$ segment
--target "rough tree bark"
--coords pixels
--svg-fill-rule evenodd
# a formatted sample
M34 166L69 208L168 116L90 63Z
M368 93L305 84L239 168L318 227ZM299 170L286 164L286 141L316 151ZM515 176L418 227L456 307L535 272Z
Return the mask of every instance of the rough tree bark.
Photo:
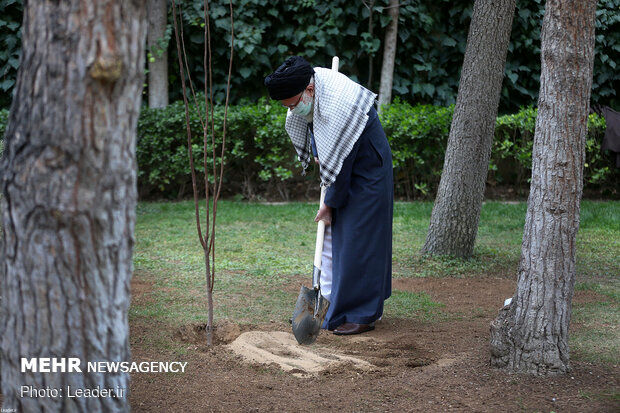
M390 103L392 94L394 66L397 44L399 9L399 0L390 0L388 10L391 20L386 29L384 44L384 50L381 74L379 98L379 111L381 111L382 105Z
M148 29L147 33L147 45L150 50L152 56L148 63L148 102L150 108L162 108L167 106L169 102L168 95L168 59L167 46L163 48L159 44L165 37L167 22L167 0L147 0Z
M476 0L474 5L455 109L451 126L441 179L432 213L427 238L421 252L432 254L469 257L473 252L485 186L506 57L515 7L515 0Z
M575 243L579 225L580 201L582 193L587 119L592 81L596 0L573 1L569 0L547 0L541 38L541 81L534 141L531 185L518 274L518 287L512 302L501 310L498 318L491 323L491 365L509 370L541 375L563 373L570 369L569 358L568 335L575 278Z
M87 361L129 361L128 316L136 195L135 133L142 95L146 25L144 1L109 0L105 1L68 0L63 2L29 1L25 3L22 37L22 56L1 160L2 216L2 298L0 325L3 408L21 411L129 411L128 397L68 398L65 393L67 384L74 389L102 387L128 389L128 374L86 372ZM81 359L83 373L43 373L21 372L21 357L76 357ZM61 388L65 397L19 397L22 384L38 389Z

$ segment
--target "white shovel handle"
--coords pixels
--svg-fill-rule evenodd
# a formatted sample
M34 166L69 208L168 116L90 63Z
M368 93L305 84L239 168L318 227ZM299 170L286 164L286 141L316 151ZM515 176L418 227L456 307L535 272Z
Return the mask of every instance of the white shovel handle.
M332 65L331 69L337 72L338 72L339 68L339 60L338 56L334 56L332 59Z
M314 267L321 269L321 262L324 239L325 223L322 219L318 223L316 241L314 261ZM319 209L321 207L324 201L326 189L323 186L321 189L321 194L320 198Z
M314 261L314 266L319 269L321 268L321 260L323 248L325 227L325 223L322 219L318 222ZM331 69L338 72L339 66L339 60L338 56L334 56L332 60L332 65ZM319 210L323 204L326 192L325 187L321 187L321 193L319 205Z

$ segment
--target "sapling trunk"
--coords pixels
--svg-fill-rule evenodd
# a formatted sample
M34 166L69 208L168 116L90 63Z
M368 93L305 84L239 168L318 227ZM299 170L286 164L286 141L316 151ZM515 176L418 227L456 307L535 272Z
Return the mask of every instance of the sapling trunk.
M207 345L211 347L213 340L213 289L215 278L215 229L218 201L221 191L223 174L226 143L227 118L233 54L234 26L232 0L229 0L231 23L231 45L222 131L222 142L220 146L216 146L213 95L211 44L211 36L209 18L209 2L204 0L205 39L204 64L204 94L205 112L203 117L199 109L191 78L184 45L182 19L177 19L177 5L175 0L172 0L173 16L185 111L186 128L188 141L188 152L192 183L197 231L205 259L206 288L208 316L205 332ZM190 124L186 82L186 73L192 95L196 111L199 115L201 124L203 128L203 158L205 202L205 231L202 233L198 198L199 194L196 182L196 172L193 159L192 144L192 134ZM208 150L210 146L212 159L212 168L213 186L209 182ZM219 147L220 152L219 171L216 159L216 151ZM210 193L213 194L213 205L210 209ZM211 145L209 145L209 135L211 139Z
M207 346L212 346L213 326L213 288L211 268L210 263L210 259L208 249L205 249L205 262L207 289L207 297L208 315L208 319L207 324L205 330L206 336Z

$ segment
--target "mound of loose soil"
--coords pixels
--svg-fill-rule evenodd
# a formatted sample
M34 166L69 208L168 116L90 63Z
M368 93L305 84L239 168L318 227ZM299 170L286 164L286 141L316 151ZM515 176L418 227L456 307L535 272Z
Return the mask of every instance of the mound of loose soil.
M370 370L373 366L365 360L355 357L340 354L327 347L321 346L300 346L291 333L279 331L266 332L260 331L250 331L242 334L233 342L226 347L249 362L269 365L274 364L278 366L284 371L293 373L297 378L316 374L328 369L332 369L346 364L348 368L363 370Z

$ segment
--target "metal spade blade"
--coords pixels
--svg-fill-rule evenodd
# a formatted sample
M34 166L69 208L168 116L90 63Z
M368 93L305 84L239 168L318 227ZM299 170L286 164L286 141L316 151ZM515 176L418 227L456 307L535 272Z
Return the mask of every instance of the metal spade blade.
M295 337L299 344L311 344L315 342L318 336L330 304L329 301L320 294L320 290L316 291L312 289L302 286L295 307L292 319L292 329Z

